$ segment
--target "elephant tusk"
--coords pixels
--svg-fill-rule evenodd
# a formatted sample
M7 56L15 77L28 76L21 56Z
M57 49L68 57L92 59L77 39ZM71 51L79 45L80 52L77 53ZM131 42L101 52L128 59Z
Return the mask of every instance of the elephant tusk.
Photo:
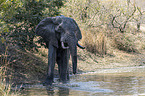
M68 49L70 47L65 47L64 44L64 42L61 42L61 45L63 49Z
M77 46L82 49L84 49L86 48L82 46L78 43L77 42Z

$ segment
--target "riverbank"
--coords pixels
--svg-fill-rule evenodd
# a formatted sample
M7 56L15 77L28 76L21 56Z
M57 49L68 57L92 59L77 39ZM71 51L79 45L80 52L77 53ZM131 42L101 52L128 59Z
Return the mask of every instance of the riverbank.
M145 66L136 66L134 67L127 67L113 68L103 69L99 69L94 72L90 72L80 74L82 75L95 75L93 74L101 75L105 74L106 75L121 74L119 75L126 73L132 73L130 72L135 73L134 74L130 74L130 75L135 76L142 76L143 74L140 75L140 73L143 73L145 69ZM138 72L136 73L133 72Z
M129 53L115 49L114 49L112 54L111 55L108 53L103 57L99 55L90 53L86 49L84 50L78 48L78 74L75 76L82 75L86 75L84 74L90 75L97 74L97 76L102 75L112 75L117 74L121 75L122 73L129 72L136 70L141 71L138 69L143 68L141 69L145 68L145 52L143 49L141 53ZM9 49L8 52L9 53L13 54L13 58L17 58L10 62L11 61L8 61L6 66L7 68L7 70L5 70L5 74L6 80L9 80L13 87L16 87L17 85L34 84L40 84L45 81L47 71L48 61L47 57L48 53L48 49L44 48L40 48L39 51L40 52L28 52L30 51L25 52L19 49ZM55 77L58 77L58 70L57 65L56 63L55 70ZM71 59L70 62L70 67L69 70L71 75L72 73L72 68ZM139 76L141 75L137 74L135 74ZM71 77L72 78L73 74Z
M48 64L48 49L47 49L43 47L39 49L39 52L33 52L27 51L25 52L19 49L10 49L8 50L8 54L13 54L13 56L12 61L8 61L7 63L9 63L6 65L7 69L6 75L13 84L33 83L40 83L44 81L46 77L47 70ZM111 49L114 51L108 53L102 57L102 56L88 52L85 48L84 50L78 48L78 74L89 72L96 72L97 70L101 70L113 68L132 67L144 66L145 64L145 52L143 49L141 53L127 53L127 52L116 49ZM58 77L58 67L56 63L55 70L55 77ZM69 69L71 75L72 73L72 63L70 59L69 65L70 63L70 67Z
M57 80L57 78L55 78L55 82L52 87L47 88L43 86L43 85L39 83L27 84L22 84L24 85L20 87L24 89L26 89L21 91L22 94L27 94L28 96L37 94L42 95L55 95L57 96L58 94L62 95L66 95L85 96L83 95L93 96L112 95L118 96L123 95L130 95L128 96L137 95L137 96L144 95L145 93L144 89L145 76L144 71L145 73L145 66L137 66L135 67L123 67L119 68L99 69L94 72L89 72L81 74L73 75L70 76L70 82L66 84L59 83ZM78 94L80 95L77 95Z
M93 72L99 69L106 69L113 68L128 67L143 66L145 65L145 53L143 50L142 53L129 53L115 49L114 49L112 53L112 55L108 54L103 57L100 57L96 55L90 53L82 50L79 50L79 54L80 52L78 59L79 57L78 66L79 70L83 72Z
M107 54L106 56L102 57L101 57L98 55L93 54L85 50L79 49L78 50L78 72L79 74L89 72L97 72L97 70L102 70L102 71L106 69L119 68L127 68L128 70L132 70L128 68L134 67L135 68L141 66L145 66L145 53L143 50L142 53L128 53L123 51L117 50L114 49L112 55ZM45 78L47 70L47 61L48 63L47 54L47 49L43 48L45 49L41 49L39 51L41 50L41 54L36 53L34 54L28 53L30 57L32 57L36 56L37 60L32 63L36 63L37 62L38 64L33 64L27 65L28 68L32 68L31 70L26 68L25 71L26 72L28 72L26 76L26 73L22 73L25 75L25 78L21 77L18 78L22 78L21 82L28 82L26 83L33 82L41 82L46 79ZM55 70L55 77L58 77L58 67L56 63ZM72 63L70 59L70 67L69 69L71 75L72 73ZM26 61L28 61L27 59ZM27 75L27 79L26 77ZM39 63L38 62L39 60Z

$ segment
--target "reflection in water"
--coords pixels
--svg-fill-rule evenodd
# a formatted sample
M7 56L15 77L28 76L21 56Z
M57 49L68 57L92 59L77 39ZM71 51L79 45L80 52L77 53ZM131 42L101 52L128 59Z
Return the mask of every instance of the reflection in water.
M51 86L47 87L46 88L48 95L49 96L56 96L56 94L54 93L57 93L57 96L69 96L69 88L58 87L58 90L57 91L59 92L54 92L57 90L53 88L55 87L49 87Z
M71 77L71 79L70 83L66 84L61 84L57 82L52 86L46 87L45 87L41 84L33 84L33 86L24 86L25 88L25 90L21 91L22 95L25 96L64 96L96 96L113 95L117 96L124 95L136 95L134 96L143 95L141 96L145 95L145 69L140 69L133 72L119 73L114 73L90 74L74 76Z
M54 92L55 94L54 89L53 87L46 87L46 88L48 95L49 96L54 96Z

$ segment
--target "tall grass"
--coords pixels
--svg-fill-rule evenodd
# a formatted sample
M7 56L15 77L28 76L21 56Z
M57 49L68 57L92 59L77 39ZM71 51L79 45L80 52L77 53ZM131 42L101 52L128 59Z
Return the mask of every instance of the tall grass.
M132 53L140 53L141 51L141 50L145 49L145 44L144 40L145 40L144 36L145 36L144 32L133 33L129 31L128 31L125 33L121 33L116 30L110 30L106 28L88 28L88 29L84 31L83 29L82 33L83 37L82 41L81 41L84 46L85 46L87 51L92 52L90 53L98 54L103 57L103 56L107 54L107 52L112 50L112 48L121 50L125 52ZM132 29L127 29L130 30Z
M7 69L5 65L4 67L0 67L0 83L1 81L0 86L0 96L6 96L10 95L11 85L10 84L6 84L6 69Z
M99 54L101 56L105 55L107 50L106 43L106 37L104 33L102 32L97 32L97 29L96 32L93 28L93 30L88 30L87 32L83 31L82 33L84 37L82 41L83 43L84 46L85 44L86 50L87 50L92 53Z
M6 46L4 51L3 54L0 54L0 64L1 62L0 67L0 96L14 96L15 95L16 96L16 94L11 92L11 88L12 84L11 86L9 79L12 77L10 76L12 75L8 74L8 56L7 58L8 54L8 46Z

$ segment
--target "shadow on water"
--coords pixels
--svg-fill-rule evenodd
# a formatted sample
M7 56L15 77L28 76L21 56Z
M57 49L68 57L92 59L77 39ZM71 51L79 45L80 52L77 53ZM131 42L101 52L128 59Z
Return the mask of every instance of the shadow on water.
M114 73L109 70L110 72L106 73L104 70L104 73L91 73L83 74L75 76L71 76L71 79L69 83L65 84L60 84L56 79L56 81L53 85L53 86L46 87L41 84L25 84L23 85L24 89L20 91L23 96L96 96L113 95L118 96L123 95L121 96L128 95L132 95L136 96L145 95L145 67L134 70L131 72L114 72Z

